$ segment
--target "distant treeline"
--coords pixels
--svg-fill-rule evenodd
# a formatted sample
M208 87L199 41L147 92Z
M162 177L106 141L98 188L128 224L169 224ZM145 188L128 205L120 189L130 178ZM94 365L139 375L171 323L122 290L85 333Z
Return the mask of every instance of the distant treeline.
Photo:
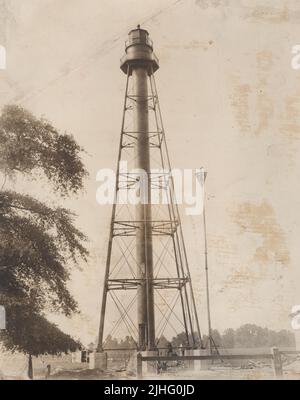
M267 328L263 328L254 324L246 324L236 329L228 328L222 334L217 330L212 330L212 337L217 347L224 348L248 348L271 347L275 346L282 347L295 347L295 337L293 332L286 330L275 331ZM179 346L185 342L185 334L181 333L172 339L172 346ZM203 335L203 343L206 348L208 341L208 337Z
M217 347L224 348L248 348L271 347L275 346L280 347L295 347L295 337L293 332L286 330L275 331L267 328L263 328L254 324L246 324L236 329L228 328L222 334L217 330L212 330L212 337ZM105 347L112 349L122 348L125 349L135 348L135 341L129 336L119 340L109 335L106 340ZM172 347L177 347L186 346L186 336L184 332L180 332L177 336L173 337L171 341L163 336L158 340L158 348L167 348L171 342ZM207 347L208 339L207 335L203 335L202 340L205 347Z

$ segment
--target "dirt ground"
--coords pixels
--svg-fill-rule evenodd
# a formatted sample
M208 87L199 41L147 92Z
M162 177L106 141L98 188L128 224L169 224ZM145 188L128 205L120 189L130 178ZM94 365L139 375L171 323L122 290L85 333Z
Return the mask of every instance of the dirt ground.
M268 380L273 380L275 379L273 371L271 368L257 369L248 370L242 369L231 369L227 368L221 369L211 369L207 371L185 371L180 373L176 372L157 375L147 375L142 378L145 380L158 380L162 379L171 380L177 379L190 380ZM106 372L98 371L83 370L81 371L63 371L50 377L53 380L91 380L125 380L136 379L135 375L125 372L120 372L110 371ZM300 379L300 369L298 372L285 370L282 379L285 380L296 380Z
M271 365L264 362L248 360L247 364L239 365L234 365L226 363L215 365L211 365L205 370L196 370L187 369L185 365L168 365L167 369L159 374L144 374L143 379L148 380L153 380L168 379L172 380L181 379L186 380L190 379L201 380L271 380L275 379L273 369ZM136 379L136 374L134 365L125 367L124 360L109 363L109 367L107 371L95 370L89 370L87 364L79 363L72 363L68 357L61 358L40 360L34 360L34 379L39 380L45 379L45 366L50 362L52 366L51 375L48 380L125 380ZM300 380L300 359L294 357L285 357L283 364L283 376L279 379L290 380ZM17 366L22 367L22 374L13 374L8 373L0 375L0 379L18 380L26 379L26 360L23 358L15 358L11 360L11 365L7 362L5 363L6 367L10 367L7 372L14 370Z
M183 369L178 369L174 368L164 373L158 374L160 375L154 374L145 375L142 379L149 380L154 380L167 379L174 380L178 379L189 380L193 379L198 380L272 380L276 379L273 370L272 366L267 366L246 368L223 366L214 366L206 370L198 371L194 371ZM98 370L93 370L83 369L85 370L69 371L61 371L51 376L51 379L66 380L78 380L76 379L91 380L105 379L112 380L125 380L136 379L135 373L125 370L109 370L105 372ZM300 379L300 361L298 360L283 367L283 377L277 379L290 380L296 380Z

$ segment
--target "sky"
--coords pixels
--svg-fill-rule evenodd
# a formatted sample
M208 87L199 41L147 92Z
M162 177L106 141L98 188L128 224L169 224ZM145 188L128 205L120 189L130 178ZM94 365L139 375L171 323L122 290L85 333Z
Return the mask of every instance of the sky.
M198 168L202 166L208 171L206 186L207 199L206 204L212 321L213 327L222 331L228 327L236 328L248 322L275 329L290 329L290 313L293 306L300 303L298 285L299 279L300 193L298 189L300 174L300 71L291 67L292 47L300 43L300 3L296 0L150 0L0 0L0 44L6 47L8 68L0 71L0 106L19 103L37 116L44 116L62 132L71 133L86 152L83 158L89 173L84 193L64 203L78 214L76 223L89 237L90 260L81 270L73 271L70 289L79 303L82 314L69 320L60 316L51 316L62 328L87 343L95 340L98 327L103 279L110 220L110 206L100 206L96 201L96 172L102 168L115 168L116 164L126 78L119 68L119 60L123 54L128 31L139 23L150 33L160 64L156 79L172 166L176 168ZM206 330L203 229L201 216L186 216L182 207L182 221L201 326ZM34 193L38 198L61 202L24 181L15 183L15 189Z

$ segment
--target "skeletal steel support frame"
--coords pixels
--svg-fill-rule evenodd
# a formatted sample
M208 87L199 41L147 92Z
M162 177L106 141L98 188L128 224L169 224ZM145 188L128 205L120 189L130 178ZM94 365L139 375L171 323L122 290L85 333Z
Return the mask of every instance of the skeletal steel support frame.
M154 72L158 69L158 61L153 52L152 43L149 38L147 32L139 28L130 32L125 55L121 61L121 68L127 76L120 142L116 178L116 191L112 214L102 301L98 342L98 351L104 351L104 330L107 299L108 293L125 290L135 290L137 294L137 329L138 333L137 348L141 350L152 350L156 348L157 343L155 319L155 294L162 290L177 290L180 298L183 324L186 336L186 347L194 347L202 345L199 323L179 214L175 198L173 178L170 174L171 169L154 76ZM118 196L124 182L121 178L120 163L123 150L133 149L135 153L135 168L145 171L148 179L145 187L145 193L140 193L142 198L147 197L147 201L135 206L135 219L121 220L117 218L116 211ZM111 261L114 240L120 237L131 237L135 237L137 272L136 277L120 278L114 278L110 277ZM155 184L155 179L150 168L150 153L155 150L158 152L162 168L167 171L168 181L167 189L168 205L168 219L152 219L151 190ZM152 237L170 237L172 241L174 256L173 276L169 278L154 276L153 269L153 242ZM125 126L125 116L130 109L133 113L133 128L129 131ZM127 173L125 186L128 188L136 181L136 177ZM150 109L154 113L155 123L155 128L149 129L149 113ZM133 83L133 90L129 92L129 80Z
M117 165L116 180L115 186L116 188L112 210L112 214L111 218L109 239L108 246L106 263L103 292L100 316L100 321L98 338L97 351L103 351L103 343L104 327L106 310L107 296L109 288L109 277L111 258L112 249L114 234L114 224L116 212L117 198L119 177L120 171L120 163L122 151L123 135L126 108L128 92L129 74L129 66L127 72L127 76L125 94L124 107L122 121L122 126L120 138L118 157Z

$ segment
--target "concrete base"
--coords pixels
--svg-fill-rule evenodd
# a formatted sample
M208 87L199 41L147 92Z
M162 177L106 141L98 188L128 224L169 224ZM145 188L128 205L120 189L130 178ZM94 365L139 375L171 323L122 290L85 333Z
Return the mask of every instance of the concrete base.
M185 363L188 369L197 371L198 370L208 370L213 362L210 360L187 360L189 361L185 361ZM185 355L195 356L202 355L208 355L210 354L210 350L206 349L191 349L189 350L185 350Z
M192 370L194 370L195 362L194 360L185 360L184 363L187 369ZM187 356L193 356L195 350L189 349L185 349L184 351L184 355Z
M89 361L89 369L97 369L106 370L107 368L107 353L105 352L98 353L100 352L98 352L94 352L90 354Z
M157 352L153 352L143 351L145 352L134 351L131 356L128 363L126 368L127 372L131 373L135 375L137 372L137 357L139 353L143 356L153 355L157 355ZM142 364L142 374L147 374L151 373L152 374L157 372L156 367L154 369L153 366L157 364L154 362L150 363L144 362Z
M194 370L208 370L212 364L212 360L195 360L194 363ZM193 350L194 355L210 355L210 350L208 349L197 349Z
M147 374L156 375L158 370L157 367L157 362L155 361L150 361L148 362L143 362L143 375ZM145 352L141 352L142 356L156 356L158 355L158 351L143 351Z
M138 352L137 351L133 351L131 356L130 357L126 368L127 372L134 374L136 374L137 370L137 356Z

